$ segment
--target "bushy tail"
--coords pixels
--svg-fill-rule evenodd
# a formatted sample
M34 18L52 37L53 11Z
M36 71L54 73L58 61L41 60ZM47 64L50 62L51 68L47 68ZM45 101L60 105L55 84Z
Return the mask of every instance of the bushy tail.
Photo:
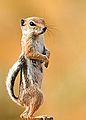
M19 105L20 105L18 102L18 96L17 98L14 94L14 90L13 89L15 80L21 68L21 62L18 60L12 67L9 71L6 81L6 87L9 95L12 100Z

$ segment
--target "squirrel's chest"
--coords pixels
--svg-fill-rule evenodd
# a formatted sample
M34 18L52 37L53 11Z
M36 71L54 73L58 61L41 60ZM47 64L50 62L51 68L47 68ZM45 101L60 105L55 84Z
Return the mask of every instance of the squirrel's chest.
M41 53L43 53L44 44L43 41L38 41L40 40L36 41L35 40L34 46L36 50L37 51Z

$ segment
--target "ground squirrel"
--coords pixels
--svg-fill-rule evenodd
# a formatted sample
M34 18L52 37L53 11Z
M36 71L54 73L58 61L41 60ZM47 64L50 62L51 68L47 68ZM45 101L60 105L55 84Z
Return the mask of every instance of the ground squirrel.
M33 115L35 112L40 106L43 102L43 94L41 90L41 86L43 77L43 69L44 65L47 69L48 66L50 54L49 50L46 47L44 43L44 37L43 33L46 31L47 27L43 18L33 17L28 17L30 18L22 19L21 21L22 37L21 42L22 50L21 55L20 55L18 60L17 61L12 67L9 71L8 76L6 82L6 86L8 93L13 101L20 105L24 106L25 107L25 111L19 116L22 118L29 119L33 117ZM20 70L20 77L19 94L17 98L14 94L14 90L13 90L15 79L19 72Z

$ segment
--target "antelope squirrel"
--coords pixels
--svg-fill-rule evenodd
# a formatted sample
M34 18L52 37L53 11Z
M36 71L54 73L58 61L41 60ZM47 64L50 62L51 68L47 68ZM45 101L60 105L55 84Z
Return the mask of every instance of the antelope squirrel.
M9 95L12 100L18 104L25 107L25 111L19 116L22 118L27 119L27 120L32 118L36 110L38 110L38 109L43 102L43 94L41 90L41 88L43 77L43 69L44 65L47 69L48 66L50 54L49 50L46 47L44 41L44 37L43 33L46 31L47 27L43 18L33 17L28 17L30 18L22 19L21 22L21 26L22 34L21 45L22 49L21 54L19 57L19 58L9 71L6 82L6 87ZM15 94L13 89L15 80L20 70L20 77L19 94L17 98Z

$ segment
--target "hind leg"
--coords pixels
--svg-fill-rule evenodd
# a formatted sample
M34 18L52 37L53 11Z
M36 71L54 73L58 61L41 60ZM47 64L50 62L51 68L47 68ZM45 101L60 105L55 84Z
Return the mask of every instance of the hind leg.
M43 95L40 91L39 93L37 92L36 96L32 98L31 102L30 103L30 107L28 115L28 119L34 118L33 117L33 115L38 109L42 103L43 101Z
M29 111L29 107L27 106L25 110L20 116L22 119L26 119L27 120L27 118Z

